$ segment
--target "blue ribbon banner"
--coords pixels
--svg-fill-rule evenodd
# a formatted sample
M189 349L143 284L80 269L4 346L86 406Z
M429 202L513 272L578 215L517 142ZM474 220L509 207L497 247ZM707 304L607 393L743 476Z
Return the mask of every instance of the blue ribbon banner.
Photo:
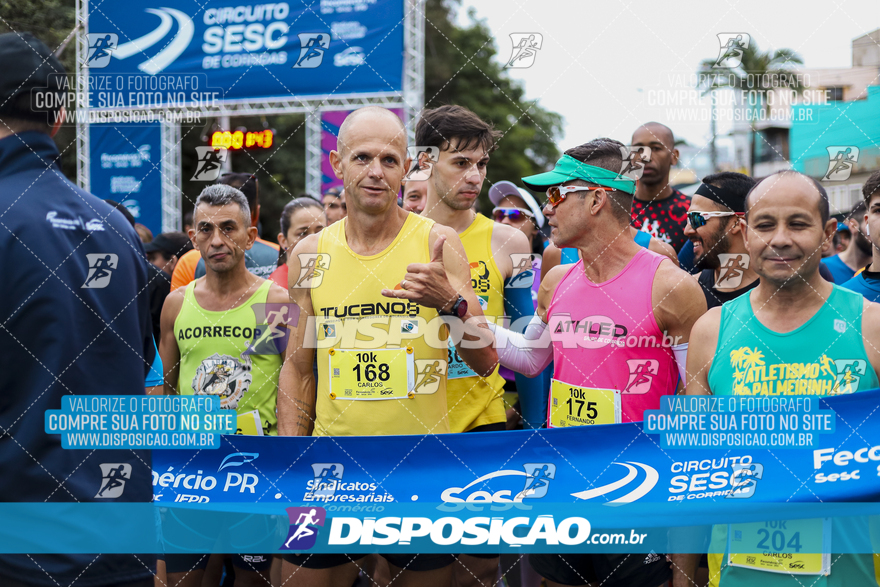
M292 438L223 436L219 450L153 450L154 504L15 504L15 516L31 516L34 508L73 507L63 518L74 529L76 516L91 520L89 542L82 551L113 552L126 515L142 520L150 516L138 508L151 508L162 521L163 550L214 552L599 552L693 552L706 546L699 530L668 531L674 527L806 518L852 517L835 527L834 552L872 552L867 516L878 514L880 490L880 389L819 400L815 408L832 411L834 420L809 448L663 449L656 434L645 433L642 423L492 433L378 437L306 437ZM78 547L72 539L61 543L64 533L42 531L35 537L12 522L0 536L0 549L20 548L23 540L30 550ZM114 520L110 541L94 528L105 520ZM90 507L102 508L108 514L79 513ZM124 530L126 549L137 541ZM683 539L672 544L673 534Z

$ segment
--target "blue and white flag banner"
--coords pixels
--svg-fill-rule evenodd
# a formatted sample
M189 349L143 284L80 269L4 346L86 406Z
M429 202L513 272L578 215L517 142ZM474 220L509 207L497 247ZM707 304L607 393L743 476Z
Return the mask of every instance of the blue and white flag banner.
M705 550L705 528L669 531L676 527L813 518L836 518L832 525L834 552L875 552L870 536L870 517L880 513L880 390L820 399L814 409L833 413L833 425L826 422L810 448L663 448L657 434L645 433L642 423L491 433L380 437L304 437L294 438L223 436L218 450L153 450L154 504L0 504L0 516L9 522L0 532L0 549L10 552L55 552L145 552L156 538L118 535L110 530L116 519L162 520L159 550L214 552L567 552L578 551L642 552L689 552ZM84 523L89 529L88 540L70 538ZM33 527L34 514L56 521ZM807 539L785 541L806 546Z

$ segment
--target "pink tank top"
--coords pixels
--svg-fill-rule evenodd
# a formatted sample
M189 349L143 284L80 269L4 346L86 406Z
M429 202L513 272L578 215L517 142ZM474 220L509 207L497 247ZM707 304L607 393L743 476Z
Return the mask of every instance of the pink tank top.
M548 325L551 330L554 350L554 379L573 386L621 390L621 422L642 421L645 409L660 409L660 396L675 394L679 378L678 370L671 350L672 340L664 337L655 320L652 304L652 283L658 267L666 257L642 248L617 276L601 284L593 284L585 277L582 260L575 264L562 279L556 289L548 309Z

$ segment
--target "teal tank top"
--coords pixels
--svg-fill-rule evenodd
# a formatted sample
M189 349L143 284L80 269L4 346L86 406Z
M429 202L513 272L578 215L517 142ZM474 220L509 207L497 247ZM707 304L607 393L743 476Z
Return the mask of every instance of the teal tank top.
M799 328L787 333L777 333L767 328L754 316L749 293L722 305L718 343L708 377L709 385L714 395L837 395L878 388L878 379L868 360L862 337L863 296L835 286L830 297L815 315Z
M835 286L830 297L815 315L799 328L787 333L777 333L767 328L755 317L748 293L722 305L718 343L708 377L710 390L716 395L838 395L878 388L878 379L868 360L862 337L863 296ZM869 554L832 554L830 575L790 575L728 565L726 548L728 525L713 526L712 544L709 549L710 587L804 587L824 587L877 586L873 557ZM866 518L840 518L834 521L851 533L868 531Z

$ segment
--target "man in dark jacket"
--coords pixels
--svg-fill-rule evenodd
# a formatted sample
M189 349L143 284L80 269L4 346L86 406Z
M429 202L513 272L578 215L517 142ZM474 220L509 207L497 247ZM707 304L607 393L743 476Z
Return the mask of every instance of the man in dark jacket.
M150 451L121 449L79 450L62 448L61 436L44 433L45 410L61 409L64 395L143 395L145 376L154 357L143 246L133 228L120 213L65 178L57 164L59 153L52 139L61 123L64 109L42 110L32 108L31 90L48 91L51 76L65 73L61 65L44 43L27 33L0 34L0 59L5 65L0 81L0 266L3 277L3 294L0 298L0 472L0 502L72 502L71 515L63 519L37 512L28 520L34 527L47 526L46 539L68 536L71 544L91 544L100 523L113 523L115 537L134 536L151 528L135 527L131 519L86 518L77 508L84 502L149 502L152 498ZM52 587L60 585L145 587L153 584L154 555L100 554L1 554L0 559L0 584L7 586L34 585Z

